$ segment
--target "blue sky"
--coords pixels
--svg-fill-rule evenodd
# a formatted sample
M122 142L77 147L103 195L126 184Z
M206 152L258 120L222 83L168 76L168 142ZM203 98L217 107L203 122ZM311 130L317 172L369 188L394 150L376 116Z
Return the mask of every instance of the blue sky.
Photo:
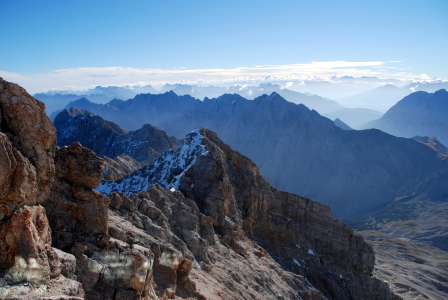
M313 62L345 61L350 69L381 71L392 76L417 77L421 74L448 79L448 0L404 1L340 1L334 0L280 1L169 1L110 1L22 1L0 0L0 27L2 31L2 43L0 49L0 76L30 88L85 84L77 81L83 76L88 76L93 84L105 82L105 78L114 76L113 84L118 83L120 74L126 74L122 82L143 81L147 77L150 82L159 77L166 81L177 81L201 70L195 79L206 78L208 70L228 70L217 77L235 76L235 70L248 69L252 70L258 66L308 66ZM283 68L279 67L274 70L280 74ZM346 67L342 65L332 70Z

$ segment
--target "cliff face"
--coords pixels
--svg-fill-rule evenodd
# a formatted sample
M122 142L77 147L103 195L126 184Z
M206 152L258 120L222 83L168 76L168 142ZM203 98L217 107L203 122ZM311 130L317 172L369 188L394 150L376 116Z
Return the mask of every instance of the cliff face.
M191 206L194 199L194 210L199 209L201 217L196 216L190 219L202 220L199 224L183 219L180 226L177 221L171 221L175 214L154 202L166 218L162 218L175 226L172 230L184 241L194 257L194 261L201 261L212 269L221 263L214 250L216 239L245 259L268 256L284 269L301 276L306 284L320 291L323 296L332 299L386 299L391 296L384 285L371 277L374 264L374 255L370 246L360 237L355 235L347 226L333 218L331 211L328 207L306 198L276 190L264 180L254 163L222 142L213 131L201 129L189 134L184 140L177 153L166 153L154 165L135 172L116 182L103 182L99 190L106 193L114 190L123 191L130 195L114 192L110 195L112 200L111 205L119 209L123 199L130 199L142 206L140 198L155 199L141 191L138 196L132 194L137 190L144 189L154 183L160 183L166 189L165 193L176 195L186 204ZM203 228L204 214L210 227ZM156 193L153 186L148 193ZM243 268L239 268L239 272L248 272ZM144 228L146 222L140 221ZM130 210L138 211L137 207ZM185 157L191 158L185 162Z
M107 197L91 190L101 182L104 162L91 151L76 143L56 149L54 129L46 118L37 119L45 112L41 104L16 85L0 80L1 94L1 140L0 157L3 170L0 182L0 272L0 298L5 299L39 299L47 297L62 299L276 299L395 299L384 284L371 277L374 259L371 247L345 225L333 218L329 208L309 199L279 191L269 186L252 162L219 140L214 132L202 129L190 135L204 151L191 153L196 158L183 157L187 164L171 164L166 173L177 184L170 190L156 184L137 194L112 193ZM5 109L9 100L17 103L12 112ZM36 111L28 114L29 123L22 114L34 106ZM179 173L179 166L186 167ZM15 126L23 131L14 131Z
M29 279L33 281L49 280L50 268L48 253L51 243L51 233L45 211L41 205L48 197L54 174L54 164L55 130L43 111L44 105L30 96L21 87L0 80L0 111L1 115L0 150L1 169L0 182L0 247L1 259L0 266L5 272L1 275L13 282Z
M103 159L105 167L103 174L103 180L116 180L120 179L129 174L143 167L144 165L136 160L126 155L120 155L112 159L113 158L104 157Z
M51 247L52 241L50 226L45 209L42 205L47 201L54 178L55 170L54 163L56 132L50 120L46 117L43 104L30 96L25 90L18 86L7 82L0 78L0 111L1 115L0 140L0 251L0 298L5 299L25 293L31 296L30 285L18 288L14 286L9 288L10 284L25 282L36 285L43 284L50 286L55 291L69 290L73 296L83 296L81 284L71 279L73 272L69 269L70 256L64 254L57 249Z

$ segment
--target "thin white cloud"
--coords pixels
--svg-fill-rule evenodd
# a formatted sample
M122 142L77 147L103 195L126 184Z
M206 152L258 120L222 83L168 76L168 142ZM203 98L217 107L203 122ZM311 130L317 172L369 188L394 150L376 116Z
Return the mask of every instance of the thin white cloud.
M159 85L167 83L193 83L212 84L227 82L262 81L273 81L324 80L345 76L360 77L364 76L385 79L393 78L403 80L412 80L420 77L420 75L403 72L393 72L393 67L389 67L386 63L381 61L361 62L331 61L327 62L313 62L302 64L278 65L266 65L251 67L241 67L230 69L189 69L180 67L173 70L161 69L118 67L60 69L50 73L38 74L31 76L27 76L15 73L0 71L0 76L6 80L18 83L32 93L46 91L53 89L58 90L65 90L70 89L77 90L89 88L96 86L107 86L111 85L122 86L129 85L133 86L152 85Z

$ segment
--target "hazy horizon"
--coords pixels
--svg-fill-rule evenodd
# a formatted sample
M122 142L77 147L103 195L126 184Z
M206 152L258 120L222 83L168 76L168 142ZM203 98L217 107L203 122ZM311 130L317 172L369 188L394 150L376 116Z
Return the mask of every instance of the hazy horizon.
M4 42L1 48L0 76L6 80L18 83L32 93L54 90L81 90L97 86L158 85L179 83L216 85L234 83L287 82L314 80L320 81L347 76L359 77L377 77L383 80L400 81L448 79L446 50L448 45L446 38L448 1L379 1L371 2L322 0L318 1L284 1L277 3L266 1L229 1L222 3L205 1L181 2L134 1L126 4L119 1L80 1L74 2L48 1L41 3L32 1L4 2L0 14Z

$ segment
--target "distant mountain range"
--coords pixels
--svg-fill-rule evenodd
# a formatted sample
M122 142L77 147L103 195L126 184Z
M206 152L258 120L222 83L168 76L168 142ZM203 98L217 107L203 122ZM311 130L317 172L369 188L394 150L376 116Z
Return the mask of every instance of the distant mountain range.
M394 104L413 91L408 88L400 88L394 85L390 84L386 84L386 85L375 88L367 92L357 94L338 99L339 102L353 107L355 105L361 107L367 107L374 110L383 112L390 108Z
M376 128L397 136L407 137L422 136L435 136L443 145L448 145L448 93L444 88L433 93L423 92L422 91L413 93L405 97L385 113L381 118L367 123L362 126L364 128Z
M357 215L368 212L395 199L395 195L400 188L411 180L424 180L429 174L448 168L448 161L442 159L435 150L426 145L411 139L398 138L377 130L344 130L336 126L332 121L301 105L288 102L276 93L259 97L253 100L248 100L238 95L224 95L216 99L197 100L190 96L179 96L172 92L159 95L143 94L127 101L114 100L105 105L95 104L84 99L70 103L67 108L76 107L88 110L129 130L135 130L149 122L171 135L182 137L195 128L206 127L218 132L221 138L243 154L254 160L266 178L277 188L309 197L331 206L337 216Z
M433 82L412 82L399 87L392 84L388 84L377 87L369 91L339 98L333 98L343 105L350 107L363 107L372 109L376 111L385 112L404 97L417 91L425 91L431 93L441 89L448 89L448 81L435 81Z
M163 86L159 91L150 86L130 89L121 87L97 87L79 94L68 93L60 92L61 93L52 92L35 94L34 96L38 99L45 102L47 106L47 112L53 120L56 114L71 101L77 100L81 98L85 98L95 103L105 104L114 99L126 100L134 97L139 93L143 92L157 94L172 91L178 95L188 95L200 100L218 97L224 94L237 94L247 99L253 99L264 94L269 94L276 92L289 101L298 104L303 104L309 108L317 111L321 114L333 120L339 118L353 128L357 128L362 124L380 117L383 114L374 110L363 108L347 108L332 100L314 94L297 92L277 85L268 83L257 86L237 85L227 87L187 85L180 84L168 85Z
M121 87L113 86L105 87L97 86L95 88L83 91L51 91L44 93L37 93L32 95L37 99L44 102L46 105L46 111L49 116L54 112L60 110L71 101L86 97L90 100L97 103L106 103L115 98L122 99L129 99L140 93L157 93L157 90L151 86L137 87Z

